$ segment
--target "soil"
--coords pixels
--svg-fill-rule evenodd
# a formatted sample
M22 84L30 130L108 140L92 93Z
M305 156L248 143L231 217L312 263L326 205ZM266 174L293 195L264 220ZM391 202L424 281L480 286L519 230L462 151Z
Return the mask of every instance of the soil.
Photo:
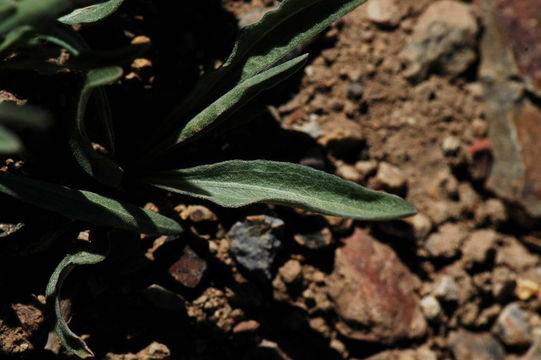
M416 26L437 1L426 0L380 1L387 17L364 5L332 26L304 49L311 54L305 71L259 97L256 103L239 112L237 127L227 130L184 156L187 164L235 158L285 160L325 170L370 188L394 193L409 200L419 211L413 218L370 224L274 206L257 205L239 209L223 209L209 203L172 195L145 206L177 217L189 231L180 238L116 234L111 258L106 263L73 271L64 287L64 305L69 313L73 330L83 336L98 358L113 360L206 359L343 359L354 360L541 359L541 238L538 231L539 219L532 217L518 204L499 197L485 186L493 162L479 68L483 26L476 2L442 1L462 5L455 11L469 11L474 25L463 19L452 26L476 27L463 49L455 45L450 63L429 66L424 76L410 69L424 60L408 58L404 51L419 35ZM141 120L164 113L193 86L200 73L220 65L228 56L240 23L250 23L274 5L272 0L244 0L203 1L183 7L161 1L136 0L101 25L80 30L92 46L104 48L127 44L138 36L148 36L154 45L144 60L127 68L121 83L109 88L114 112L122 121L117 132L125 149L120 155L126 165L141 133L147 131ZM13 209L1 223L27 223L24 229L0 240L0 354L23 359L53 359L75 358L60 348L43 311L45 282L58 262L75 244L105 236L103 229L78 229L51 215L2 198L4 208ZM6 94L40 103L59 101L52 95L37 95L20 83L6 82ZM66 165L61 157L30 160L29 169L43 169L45 160L53 170ZM16 170L16 162L8 159L6 166ZM110 36L102 43L104 31Z

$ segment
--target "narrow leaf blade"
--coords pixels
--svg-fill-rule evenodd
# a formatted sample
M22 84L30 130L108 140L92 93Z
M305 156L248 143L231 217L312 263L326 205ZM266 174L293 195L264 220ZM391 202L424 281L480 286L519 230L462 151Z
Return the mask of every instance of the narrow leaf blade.
M123 171L118 165L108 158L96 152L93 148L87 133L85 123L85 114L88 101L95 89L115 81L122 75L122 69L118 67L106 67L104 68L94 69L88 72L78 100L74 123L72 127L72 135L69 141L70 146L79 165L90 175L102 183L117 188L121 188L123 177ZM107 119L105 126L107 137L112 139L112 126ZM98 103L106 107L106 102L102 101ZM100 91L97 96L105 96Z
M103 225L138 233L155 234L172 234L182 232L182 227L172 219L125 202L114 200L89 191L71 189L67 187L52 184L0 171L0 192L13 197L19 200L62 215L68 218L80 220L99 225Z
M62 23L70 25L85 23L92 23L100 21L111 15L113 13L120 7L124 0L110 0L102 3L91 5L83 8L77 9L66 15L58 19Z
M326 214L364 220L385 220L409 216L415 214L415 209L407 202L396 196L364 188L352 182L343 180L336 176L295 164L260 160L248 161L233 160L215 164L160 173L143 178L144 182L163 189L208 200L227 207L236 207L259 202L291 206Z
M46 299L48 313L53 323L54 330L65 347L70 351L74 353L81 358L87 358L95 356L85 342L71 330L62 315L60 300L60 290L65 279L76 266L96 264L104 260L107 256L83 251L77 253L68 255L62 260L54 271L50 278L46 288Z
M302 55L253 77L241 83L225 94L201 112L186 124L178 133L174 130L172 136L162 140L152 151L157 152L172 149L177 145L196 136L200 136L207 132L225 120L233 113L264 90L269 88L283 81L301 68L307 59L307 55Z

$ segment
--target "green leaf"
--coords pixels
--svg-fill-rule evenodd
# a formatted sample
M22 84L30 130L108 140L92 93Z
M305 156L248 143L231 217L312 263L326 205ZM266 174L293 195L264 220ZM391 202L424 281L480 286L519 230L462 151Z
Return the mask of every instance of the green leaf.
M92 23L100 21L107 17L116 11L120 6L124 0L111 0L98 4L88 6L83 8L77 9L70 13L58 19L62 23L70 25L85 23Z
M226 63L218 70L205 74L190 93L170 115L167 120L156 132L158 139L169 133L168 123L172 122L185 123L222 95L239 83L256 75L270 68L290 54L300 50L301 46L317 35L335 21L353 10L367 0L284 0L277 9L268 13L257 23L243 28L232 53Z
M68 326L62 315L60 300L60 293L62 285L65 279L74 268L78 266L96 264L106 259L105 255L98 254L82 251L77 253L66 256L58 265L51 276L46 288L46 300L48 315L52 321L54 330L65 347L70 351L82 358L87 358L95 356L85 342L73 332Z
M0 126L0 154L6 154L15 153L19 152L22 148L22 144L17 135L12 132L4 127Z
M41 109L31 105L17 105L13 103L5 102L0 105L0 124L5 125L11 128L16 128L20 129L25 128L37 128L42 129L50 125L51 121L50 114L47 112Z
M108 226L133 232L152 235L161 234L172 234L182 232L182 227L175 221L159 214L143 209L128 203L105 197L92 192L72 189L66 187L30 179L22 176L6 173L0 171L0 192L13 197L19 200L36 206L62 215L68 218L75 219L99 225Z
M103 184L117 188L121 188L123 179L123 170L114 162L108 158L98 153L93 149L92 144L88 136L84 120L88 101L94 90L99 87L116 81L122 74L122 69L118 67L107 67L92 70L87 73L78 101L75 120L69 141L70 146L79 165L90 175ZM108 133L108 137L112 137L112 127L109 126L110 122L106 118L105 125ZM99 105L106 106L106 103L102 101ZM100 97L105 95L103 93L99 93Z
M410 204L396 196L367 189L333 175L318 171L308 167L294 164L259 160L253 161L234 160L215 164L159 173L143 178L144 182L163 189L208 200L227 207L236 207L259 202L291 206L326 214L364 220L385 220L410 216L417 212Z
M171 150L175 146L197 135L200 136L207 132L232 115L235 111L264 90L271 87L284 80L300 69L306 61L307 55L302 55L253 77L241 83L221 97L188 122L180 132L174 130L171 137L162 140L152 151L161 154L160 151Z

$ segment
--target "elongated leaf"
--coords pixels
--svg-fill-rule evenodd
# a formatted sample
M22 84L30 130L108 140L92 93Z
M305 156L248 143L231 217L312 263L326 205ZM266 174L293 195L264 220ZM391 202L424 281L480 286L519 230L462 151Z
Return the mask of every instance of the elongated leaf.
M385 220L409 216L415 214L415 209L405 201L396 196L364 188L352 182L343 180L338 177L296 164L258 160L254 161L243 161L236 160L162 173L143 178L144 182L166 190L205 199L227 207L237 207L258 202L285 205L327 214L365 220Z
M158 140L170 132L170 123L182 123L188 121L223 94L241 82L269 68L300 48L304 44L337 20L367 0L284 0L277 9L268 13L258 22L243 29L231 55L225 64L218 70L205 74L190 93L168 117L164 123L156 130Z
M91 70L87 73L86 78L81 91L77 106L75 121L69 143L76 159L80 166L90 175L102 183L117 188L121 188L123 177L123 171L118 165L108 158L96 152L93 148L87 133L84 118L88 101L94 90L99 87L115 81L122 75L122 69L118 67L108 67Z
M41 109L31 105L18 105L8 102L0 104L0 124L5 125L11 128L21 129L26 128L37 128L42 129L50 125L51 121L50 114L47 112Z
M19 200L36 206L62 215L68 218L80 220L99 225L103 225L138 233L155 234L170 234L182 232L182 227L176 222L164 216L138 207L128 203L108 198L89 191L77 190L27 178L22 176L6 173L0 171L0 192L13 197Z
M70 351L82 358L87 358L95 356L81 337L79 337L71 331L63 317L60 304L60 290L65 279L76 266L96 264L104 260L107 256L83 251L77 253L68 255L62 260L54 271L47 285L46 292L47 308L49 316L52 321L54 330L65 347Z
M17 135L12 132L4 127L0 126L0 154L6 154L15 153L19 152L22 148L22 144Z
M185 126L179 133L173 132L172 136L161 141L153 150L157 152L169 149L197 135L200 136L219 124L218 120L223 122L235 111L264 90L275 85L284 80L300 69L304 65L307 55L302 55L242 82L217 100L205 109L185 125Z
M108 1L98 4L88 6L83 8L77 9L70 13L58 19L62 23L70 25L76 24L97 22L107 17L116 11L120 6L124 0L108 0Z

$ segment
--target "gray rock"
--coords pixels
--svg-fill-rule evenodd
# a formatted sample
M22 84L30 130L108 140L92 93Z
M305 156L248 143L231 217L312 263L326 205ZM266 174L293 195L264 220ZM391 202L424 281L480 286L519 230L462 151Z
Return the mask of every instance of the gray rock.
M505 360L505 352L502 346L488 333L474 333L460 329L458 332L451 333L448 340L448 344L454 356L454 360Z
M364 92L364 88L361 84L357 82L350 83L347 89L347 97L352 100L358 100L362 98Z
M230 251L238 263L247 270L256 274L260 280L268 281L272 279L271 271L275 258L279 250L282 246L282 242L284 222L281 219L265 215L247 217L245 221L234 224L227 235L231 242L231 246Z
M532 340L532 330L528 321L531 315L520 307L518 303L512 303L507 305L499 315L493 330L496 335L507 345L512 346L522 346L531 344Z
M414 28L412 37L401 54L407 65L405 75L413 81L419 82L425 80L433 72L454 76L460 75L476 60L477 34L479 30L479 26L468 5L457 1L443 0L432 3L419 18Z
M420 305L427 319L432 320L437 318L440 314L442 310L441 306L439 302L434 296L430 295L428 295L421 299Z

